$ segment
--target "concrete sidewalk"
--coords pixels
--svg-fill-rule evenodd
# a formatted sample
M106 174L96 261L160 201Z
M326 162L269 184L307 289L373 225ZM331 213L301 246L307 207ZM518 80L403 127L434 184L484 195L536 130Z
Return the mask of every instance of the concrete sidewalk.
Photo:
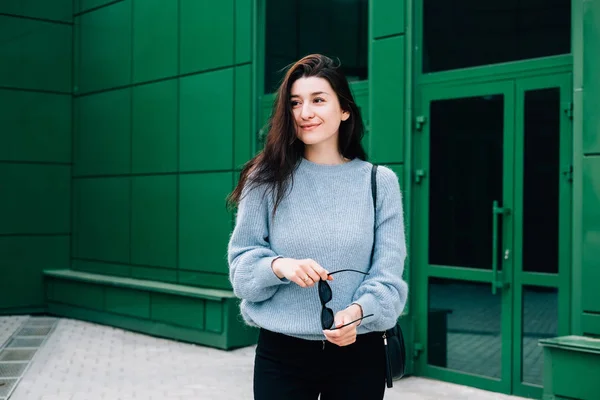
M252 374L254 347L250 347L228 352L174 341L156 338L119 329L74 320L27 317L0 317L0 357L0 370L4 358L6 366L7 350L13 350L13 359L18 358L16 351L26 338L18 335L29 327L51 327L44 337L38 336L40 344L30 364L18 380L13 378L14 387L9 400L94 400L101 399L120 400L139 399L184 400L193 399L222 400L227 399L252 400ZM392 400L476 399L481 400L501 399L506 400L520 398L422 378L410 377L395 383L394 388L387 391L385 399ZM46 331L36 329L28 331L27 336ZM9 380L0 378L6 391ZM0 400L5 400L0 384ZM28 336L32 341L36 336Z

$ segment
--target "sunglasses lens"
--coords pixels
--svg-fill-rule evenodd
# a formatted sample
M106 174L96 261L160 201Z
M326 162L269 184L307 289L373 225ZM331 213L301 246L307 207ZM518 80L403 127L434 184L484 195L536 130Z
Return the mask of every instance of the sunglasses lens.
M329 308L323 307L321 317L322 325L323 329L329 329L333 326L334 322L334 316L333 311Z
M332 300L332 291L328 283L325 281L320 280L318 286L319 296L322 303L324 304Z

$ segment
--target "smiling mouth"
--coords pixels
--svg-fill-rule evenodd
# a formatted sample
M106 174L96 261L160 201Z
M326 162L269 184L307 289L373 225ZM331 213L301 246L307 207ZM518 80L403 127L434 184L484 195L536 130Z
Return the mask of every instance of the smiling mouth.
M310 125L303 125L300 127L304 130L311 130L319 126L321 124L312 124Z

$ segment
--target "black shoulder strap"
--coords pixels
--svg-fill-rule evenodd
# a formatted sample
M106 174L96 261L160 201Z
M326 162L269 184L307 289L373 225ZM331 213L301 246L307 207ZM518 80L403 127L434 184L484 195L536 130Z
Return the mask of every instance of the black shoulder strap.
M377 184L376 177L377 169L377 165L373 164L371 174L371 186L374 210L376 210L377 190Z
M376 177L377 169L377 165L373 164L371 174L371 187L373 203L374 214L373 237L373 244L371 254L371 262L373 257L375 244L375 240L376 218L376 214L377 206L376 208L377 194L377 184Z

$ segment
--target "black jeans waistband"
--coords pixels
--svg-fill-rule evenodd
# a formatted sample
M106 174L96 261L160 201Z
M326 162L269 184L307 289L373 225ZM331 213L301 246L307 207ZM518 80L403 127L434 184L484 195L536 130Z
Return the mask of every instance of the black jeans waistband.
M284 334L275 332L262 328L261 327L259 335L259 341L265 340L271 343L286 347L291 346L309 349L314 348L319 348L323 346L323 342L327 339L319 340L308 340L291 336ZM382 341L383 332L371 332L363 334L357 335L357 342L361 342Z

